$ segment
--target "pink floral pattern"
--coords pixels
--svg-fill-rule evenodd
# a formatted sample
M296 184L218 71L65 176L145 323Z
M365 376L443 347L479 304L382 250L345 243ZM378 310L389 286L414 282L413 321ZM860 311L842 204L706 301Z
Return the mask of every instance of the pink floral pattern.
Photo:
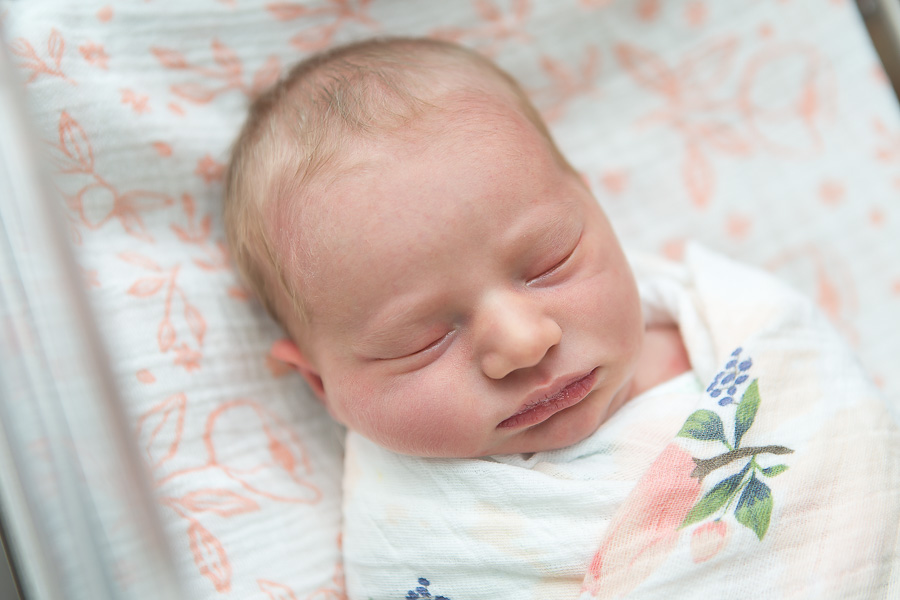
M95 304L167 529L173 532L178 561L193 566L190 588L209 598L244 597L313 600L345 598L339 558L340 455L328 418L292 374L266 354L277 332L239 283L228 261L218 213L227 151L248 103L297 59L331 45L374 34L431 35L479 48L520 79L628 243L678 259L689 237L774 271L813 297L856 348L870 372L892 398L900 398L900 376L893 367L900 337L900 271L895 260L900 236L900 112L850 2L743 2L726 6L706 0L574 0L554 4L521 0L469 0L413 10L400 0L314 0L254 3L224 0L161 16L152 3L87 2L75 9L63 1L12 4L0 11L5 44L18 69L43 144L83 276ZM600 549L591 566L596 590L627 591L627 585L600 576L613 568L639 573L665 557L700 489L685 451L672 446L611 529L611 540L626 522L643 532L638 552L621 554L612 542ZM727 546L730 532L721 522L700 523L690 534L693 561L711 560ZM641 506L664 482L672 491L660 520L640 518ZM268 545L248 540L246 532L274 522ZM74 9L83 13L78 26L66 21ZM867 65L864 78L847 65ZM822 28L790 27L815 20Z

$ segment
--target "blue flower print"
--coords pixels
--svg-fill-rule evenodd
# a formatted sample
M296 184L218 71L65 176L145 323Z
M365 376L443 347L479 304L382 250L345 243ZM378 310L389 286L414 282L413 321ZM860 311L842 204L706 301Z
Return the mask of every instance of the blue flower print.
M428 579L420 577L418 580L418 586L413 590L409 590L403 600L431 599L432 600L451 600L443 595L434 596L429 592L428 588L431 584Z

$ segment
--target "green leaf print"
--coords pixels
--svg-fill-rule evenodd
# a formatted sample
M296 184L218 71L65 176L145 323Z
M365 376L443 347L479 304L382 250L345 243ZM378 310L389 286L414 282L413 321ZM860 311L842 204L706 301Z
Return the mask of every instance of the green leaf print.
M734 447L738 449L742 437L753 424L760 402L760 398L758 388L758 379L754 379L743 394L741 402L738 404L735 416L735 440Z
M700 500L695 504L686 516L680 527L682 528L702 520L713 514L727 504L738 490L743 479L750 467L750 462L740 472L725 479L717 484Z
M773 477L787 470L789 466L782 464L770 467L761 469L761 471L765 476L769 477Z
M757 478L754 474L746 485L735 510L735 518L742 524L754 531L760 541L764 538L769 525L773 505L773 501L770 488Z
M705 409L700 409L691 414L677 435L678 437L682 437L700 440L719 440L728 445L725 437L723 424L720 418L715 412Z

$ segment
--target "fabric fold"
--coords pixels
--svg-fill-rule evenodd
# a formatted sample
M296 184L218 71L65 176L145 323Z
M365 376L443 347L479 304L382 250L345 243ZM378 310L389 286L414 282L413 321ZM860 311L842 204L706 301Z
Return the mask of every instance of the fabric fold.
M444 596L448 600L475 598L645 598L697 596L804 598L815 594L845 598L880 598L897 591L900 508L900 432L885 403L841 338L811 302L767 274L691 244L681 264L632 256L647 321L678 323L694 369L631 400L587 439L567 448L533 454L456 460L414 458L389 452L356 435L348 436L344 490L344 555L349 598L388 599Z

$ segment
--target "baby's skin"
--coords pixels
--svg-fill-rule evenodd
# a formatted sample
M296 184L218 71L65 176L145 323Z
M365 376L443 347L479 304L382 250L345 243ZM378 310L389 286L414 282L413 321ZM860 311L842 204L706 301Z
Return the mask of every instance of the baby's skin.
M382 446L401 453L435 457L466 457L542 451L568 446L589 436L626 402L643 391L691 368L676 326L646 328L634 277L608 219L580 177L556 158L533 124L504 98L472 93L455 98L451 109L418 116L413 131L376 140L355 140L340 176L312 183L320 200L304 217L305 227L316 228L328 242L297 250L317 256L303 281L318 292L307 299L310 317L302 343L282 339L273 346L273 356L297 368L337 420Z

